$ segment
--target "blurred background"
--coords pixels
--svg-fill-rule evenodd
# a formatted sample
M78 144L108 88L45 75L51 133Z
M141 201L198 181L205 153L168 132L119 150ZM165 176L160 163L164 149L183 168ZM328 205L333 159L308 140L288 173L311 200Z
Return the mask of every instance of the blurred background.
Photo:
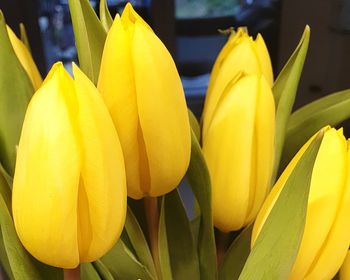
M224 30L230 27L247 26L251 35L262 33L270 52L275 74L279 72L295 47L306 24L311 25L311 43L296 103L296 107L332 92L350 87L350 0L311 0L307 1L297 0L130 0L134 7L149 23L171 52L175 60L183 82L188 103L198 117L200 114L212 66L218 53L228 38L217 30ZM20 21L25 24L34 57L43 75L47 73L54 61L61 60L69 67L71 61L77 60L74 38L68 6L68 0L0 0L0 9L4 12L7 22L18 34ZM108 5L113 17L117 12L121 13L127 1L121 0L108 0ZM92 0L91 3L98 13L99 0Z

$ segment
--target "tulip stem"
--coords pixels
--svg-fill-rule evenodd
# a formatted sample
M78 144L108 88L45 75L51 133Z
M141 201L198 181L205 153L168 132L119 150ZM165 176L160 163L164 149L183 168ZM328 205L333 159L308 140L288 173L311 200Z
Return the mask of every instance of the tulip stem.
M219 230L216 230L215 233L216 244L217 252L217 264L218 268L220 267L222 263L228 246L230 241L230 233L226 233Z
M73 269L64 269L64 280L80 280L80 266L77 267Z
M158 279L162 279L161 268L159 256L158 236L159 224L159 215L157 198L155 197L145 197L144 200L145 214L147 223L148 233L148 238L151 251Z

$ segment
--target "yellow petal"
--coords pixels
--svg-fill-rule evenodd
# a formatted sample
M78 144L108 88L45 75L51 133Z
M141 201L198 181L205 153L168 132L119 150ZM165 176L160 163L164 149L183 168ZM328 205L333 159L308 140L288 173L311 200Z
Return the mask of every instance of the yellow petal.
M203 114L203 138L207 132L208 128L208 124L213 116L213 113L218 103L220 96L223 92L225 88L232 78L238 74L239 72L243 72L247 74L260 74L261 70L260 69L259 61L257 60L254 48L250 38L245 34L236 44L233 50L227 55L225 59L221 65L220 70L217 74L214 82L209 91L205 101L205 106Z
M131 45L132 29L125 30L118 15L117 15L106 39L101 65L98 84L98 88L111 114L115 126L117 130L122 147L125 160L128 188L128 195L135 199L143 198L143 193L140 186L140 167L138 145L139 124L134 75L131 54Z
M83 158L78 201L78 234L80 258L80 262L91 262L103 256L115 243L120 235L123 228L126 212L126 183L124 163L122 152L119 140L111 118L97 90L92 83L81 71L77 66L73 65L74 81L79 107L78 121L80 132L80 142Z
M42 80L41 76L37 68L29 51L22 41L18 39L14 32L12 31L10 27L7 26L7 29L10 40L16 54L23 67L27 73L32 82L34 89L35 90L36 90L41 86Z
M175 188L185 173L189 164L190 154L190 129L189 122L185 100L180 78L173 60L166 48L158 38L151 31L138 21L136 21L134 35L132 45L132 59L134 66L134 70L138 110L141 130L146 152L149 169L150 187L148 194L152 196L157 196L165 194Z
M340 270L339 276L340 280L346 280L350 279L350 253L348 250L346 257L342 266Z
M249 201L249 196L251 181L251 172L253 152L255 122L259 79L256 75L244 77L234 84L225 97L220 103L216 111L206 136L203 140L203 152L207 162L212 182L212 198L214 225L224 232L240 229L244 225Z
M318 254L304 279L320 279L322 278L331 279L335 276L346 256L350 243L350 221L349 217L350 209L350 153L348 149L347 156L347 165L346 170L340 170L338 171L348 174L346 184L344 184L339 194L339 199L337 203L337 212L329 233L324 242L321 249Z
M51 71L50 76L52 77L33 97L29 105L24 122L21 138L19 145L13 187L13 214L15 226L20 239L25 247L34 257L47 264L67 268L75 268L79 263L79 253L77 249L77 204L78 188L80 173L80 155L76 135L76 123L73 117L75 113L76 103L73 90L73 81L63 68L62 64L56 64Z
M250 223L255 218L263 203L268 193L270 187L274 155L275 116L275 111L274 98L271 89L264 76L260 76L260 82L255 121L255 133L254 142L255 149L254 151L256 155L255 160L256 162L253 171L256 173L255 178L255 182L251 182L253 186L249 195L249 205L246 219L246 223Z
M150 26L143 20L141 16L139 16L133 8L129 1L125 7L122 14L121 19L121 20L125 27L135 24L136 20L146 28L153 32Z
M267 47L266 46L263 38L259 33L255 41L255 49L257 53L257 58L259 59L261 67L262 73L265 77L271 88L273 85L273 81L274 83L273 76L273 72L270 58Z

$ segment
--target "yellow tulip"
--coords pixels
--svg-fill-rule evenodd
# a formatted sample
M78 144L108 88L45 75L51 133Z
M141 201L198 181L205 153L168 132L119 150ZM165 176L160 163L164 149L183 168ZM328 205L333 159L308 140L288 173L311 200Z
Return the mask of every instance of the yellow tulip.
M123 228L126 212L126 180L122 152L116 131L108 111L96 88L78 68L73 64L74 80L68 74L61 63L56 63L49 73L42 86L33 96L26 113L19 145L14 179L12 204L15 227L19 237L25 248L37 259L52 266L67 268L73 268L82 262L91 262L103 256L116 242Z
M98 87L112 116L116 128L121 141L126 167L128 195L136 200L146 196L159 196L169 192L175 188L187 170L190 157L190 128L186 104L180 78L173 60L166 48L151 29L133 9L131 5L127 4L121 17L117 15L107 36L103 53L99 78Z
M306 217L306 222L300 248L290 275L288 279L332 279L339 269L346 255L350 242L350 221L349 217L350 209L350 187L349 182L350 154L346 140L341 130L337 130L327 127L313 168ZM263 225L286 181L300 158L311 142L312 137L301 149L286 168L267 198L257 217L253 230L252 237L252 243L253 245Z
M240 229L252 221L257 214L268 192L272 170L274 144L275 112L274 101L270 87L263 75L238 75L227 87L215 111L207 133L203 138L203 152L210 172L212 187L212 200L214 225L222 231L226 232Z
M41 86L42 82L42 78L32 57L29 51L23 42L19 39L17 37L14 32L13 32L9 26L7 26L7 30L9 37L11 43L16 55L29 77L33 85L34 89L35 90L36 90Z
M236 33L232 35L221 51L217 58L212 71L203 112L203 135L207 134L208 127L220 98L229 82L240 72L247 74L263 74L271 87L273 83L273 75L271 63L267 48L261 35L259 33L255 40L249 36L244 28L239 28Z
M340 270L339 275L339 279L342 280L349 280L350 278L350 252L348 251L345 259Z

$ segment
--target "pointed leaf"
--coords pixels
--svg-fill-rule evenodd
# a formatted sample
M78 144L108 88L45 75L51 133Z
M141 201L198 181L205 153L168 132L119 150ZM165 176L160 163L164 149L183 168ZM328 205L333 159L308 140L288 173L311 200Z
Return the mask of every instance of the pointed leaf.
M128 207L126 220L125 225L125 229L136 255L138 259L148 270L155 278L156 272L153 260L148 244L140 226L130 207Z
M200 208L201 218L198 239L198 247L197 247L200 265L201 280L207 279L210 280L217 278L216 260L216 251L214 235L214 230L212 217L211 198L211 187L209 174L207 166L198 141L193 131L192 130L191 158L189 167L186 176L189 183Z
M331 94L319 99L304 106L292 114L288 122L286 136L281 165L281 169L285 167L303 144L321 128L327 125L336 126L350 117L350 89Z
M165 215L165 210L164 203L165 197L163 196L162 198L160 210L159 225L159 238L158 240L159 256L161 271L163 279L167 279L171 280L173 279L172 274L170 260L168 245L167 238L166 224Z
M201 134L200 127L200 126L197 119L193 113L190 109L188 109L188 113L189 117L190 125L198 141L200 141Z
M107 1L105 0L100 0L100 4L99 8L100 12L100 20L106 32L108 32L113 23L113 19L108 9Z
M95 85L97 84L101 60L104 44L106 37L106 32L90 4L89 0L68 0L75 38L79 61L79 66Z
M121 239L117 243L106 255L101 258L102 263L107 267L113 276L113 277L117 279L130 280L140 279L145 280L156 280L149 272L145 266L139 262L134 254L126 246Z
M253 223L244 229L231 244L224 257L223 263L221 265L219 271L219 280L234 280L238 279L241 273L250 252L251 236L253 225Z
M193 279L201 279L197 251L194 246L194 242L191 231L190 223L180 197L176 189L164 196L164 214L165 218L167 242L169 251L172 275L174 280Z
M305 224L308 197L311 180L311 176L314 164L323 136L323 130L316 137L304 153L289 177L264 224L239 278L241 280L252 279L256 280L263 279L287 279L295 260L301 241Z
M91 263L82 263L80 266L81 279L84 280L102 280L98 273L94 267Z
M103 261L98 260L93 263L94 268L95 268L99 275L102 280L113 280L115 279L112 275L110 271L108 269L102 262Z
M13 175L14 171L16 154L16 145L18 145L22 125L27 106L34 91L32 84L28 76L17 57L10 42L6 28L5 20L0 10L0 96L0 160L8 174Z
M275 81L273 88L273 93L275 98L276 110L276 128L275 151L275 163L273 177L274 179L276 176L278 171L281 155L284 144L288 120L292 110L300 78L307 52L309 43L310 34L310 30L309 26L306 26L300 42L290 58Z

